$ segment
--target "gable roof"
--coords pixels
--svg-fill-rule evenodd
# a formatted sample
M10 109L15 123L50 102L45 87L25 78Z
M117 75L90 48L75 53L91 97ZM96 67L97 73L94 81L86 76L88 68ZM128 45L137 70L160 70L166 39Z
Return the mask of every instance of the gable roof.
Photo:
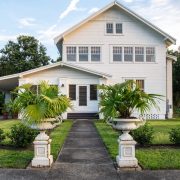
M131 10L119 3L120 2L114 1L98 11L92 15L82 21L66 31L58 36L54 38L54 41L56 45L59 41L63 40L64 37L78 28L86 23L99 15L109 9L114 6L116 6L122 9L126 12L142 22L166 38L164 39L170 42L170 44L176 44L176 39L171 36L159 28L148 21Z
M88 68L86 68L72 64L63 62L58 62L56 63L44 66L30 70L24 72L11 75L4 76L0 77L0 83L1 81L2 80L11 79L19 77L23 77L23 76L31 74L45 70L56 67L60 66L64 66L67 67L81 71L92 74L99 76L101 76L105 78L112 77L111 75L97 71L92 70Z

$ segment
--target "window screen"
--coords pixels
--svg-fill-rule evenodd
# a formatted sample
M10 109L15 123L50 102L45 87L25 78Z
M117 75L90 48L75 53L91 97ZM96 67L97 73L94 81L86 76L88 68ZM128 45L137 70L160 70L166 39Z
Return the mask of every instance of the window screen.
M106 26L106 33L108 34L112 34L113 32L113 23L107 23Z
M76 85L69 85L69 98L72 100L76 100Z
M133 60L133 47L124 47L124 61L127 62L132 62Z
M122 61L122 47L113 47L113 61L115 62Z
M88 47L79 47L79 61L88 61Z
M99 47L91 47L91 61L100 61L100 58L101 54L100 56L101 52L101 48Z
M122 27L122 23L117 23L116 26L116 34L122 34L123 32Z
M144 60L144 47L135 47L135 61L138 62L143 62Z
M90 85L90 100L97 100L97 85Z
M155 62L155 48L153 47L146 47L146 61L149 62Z
M76 47L67 47L67 61L76 61Z

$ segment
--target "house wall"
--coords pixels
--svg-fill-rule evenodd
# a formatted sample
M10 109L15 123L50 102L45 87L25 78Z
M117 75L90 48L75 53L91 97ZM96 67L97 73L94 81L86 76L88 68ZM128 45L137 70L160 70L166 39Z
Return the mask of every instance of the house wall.
M102 61L98 63L90 63L74 62L77 64L91 69L110 74L112 75L112 79L107 82L110 84L119 83L123 82L125 78L138 78L145 79L145 91L148 93L154 93L159 94L164 96L160 102L160 111L153 109L149 113L151 117L149 118L165 118L166 110L166 49L164 41L162 36L156 32L118 8L114 6L107 11L87 23L68 35L64 37L63 48L63 61L67 62L66 61L66 46L73 45L100 45L102 49ZM111 45L134 46L154 46L156 49L156 62L150 63L142 62L144 63L113 63L111 60ZM106 22L110 22L113 21L123 23L123 35L106 35L105 30Z
M92 75L92 74L81 71L63 66L64 67L58 66L60 67L53 68L39 72L27 75L19 79L19 85L30 83L36 85L38 85L42 80L48 81L49 84L54 85L58 85L60 92L60 93L64 94L68 96L69 94L69 84L75 84L77 88L76 89L76 97L77 97L76 101L72 101L73 107L73 109L69 109L68 112L98 112L99 109L98 104L98 100L96 101L91 101L90 98L90 89L89 91L90 84L99 84L102 82L102 78L100 76ZM82 85L87 87L87 102L88 106L79 106L78 87ZM63 88L62 86L63 83Z

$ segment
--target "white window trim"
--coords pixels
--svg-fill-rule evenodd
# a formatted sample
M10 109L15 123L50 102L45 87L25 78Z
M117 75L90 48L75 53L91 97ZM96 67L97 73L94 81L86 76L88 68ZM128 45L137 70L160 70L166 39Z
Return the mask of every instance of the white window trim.
M106 36L124 36L124 26L123 22L113 21L107 21L105 24L105 26L104 31ZM113 25L113 33L107 33L106 29L106 25L109 23L112 23ZM116 24L122 24L122 33L116 33Z
M110 44L109 47L110 51L109 49L110 55L110 63L117 64L134 64L132 63L137 64L157 64L157 58L156 60L157 55L156 52L157 52L156 50L156 46L154 45L146 45L146 46L138 44L134 45L130 45L126 44L122 45L121 43L121 45L117 44ZM147 62L146 59L146 47L154 47L155 49L155 61L153 62ZM135 47L143 47L144 49L144 61L140 62L136 62L135 59ZM128 61L124 61L124 47L133 47L133 61L129 62ZM114 61L113 61L113 47L122 47L122 61L118 61L120 62L117 61L116 62Z
M103 62L102 63L103 49L103 45L101 44L93 44L89 45L85 44L77 44L79 45L71 44L65 44L63 45L64 51L63 50L64 55L62 61L65 62L76 63L87 64L91 63L92 64L102 64ZM67 47L76 47L76 61L67 61ZM88 61L79 61L79 47L88 47ZM100 47L100 61L91 61L91 47Z
M126 80L134 80L132 81L140 80L144 80L144 92L146 92L146 78L144 77L124 77L122 78L124 83Z

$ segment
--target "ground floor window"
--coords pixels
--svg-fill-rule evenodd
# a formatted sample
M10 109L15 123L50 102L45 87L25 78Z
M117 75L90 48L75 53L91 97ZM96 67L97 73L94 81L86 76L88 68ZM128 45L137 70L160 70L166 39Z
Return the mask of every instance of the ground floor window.
M72 100L76 100L76 85L69 85L69 98Z
M97 85L90 85L90 100L97 100Z

